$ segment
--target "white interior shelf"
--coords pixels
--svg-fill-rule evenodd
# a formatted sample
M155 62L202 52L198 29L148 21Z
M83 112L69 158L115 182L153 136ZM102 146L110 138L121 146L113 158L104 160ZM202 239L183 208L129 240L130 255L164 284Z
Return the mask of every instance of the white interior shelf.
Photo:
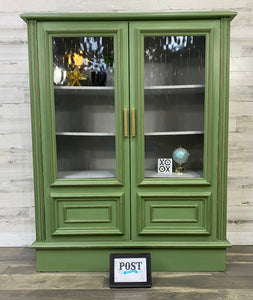
M147 90L153 90L158 89L156 90L166 89L168 90L172 89L176 90L175 89L183 90L181 89L202 89L206 86L202 84L195 84L193 85L166 85L150 86L145 86L144 89Z
M151 86L145 86L144 88L145 96L153 96L170 94L174 95L181 94L188 94L186 95L193 94L203 94L205 90L205 85L200 84L196 84L194 85L171 85Z
M59 136L115 136L115 133L109 132L56 132L56 135Z
M54 86L54 90L56 94L61 95L95 95L93 94L100 95L109 95L114 94L114 90L115 90L114 86Z
M202 178L203 176L203 172L201 171L193 171L187 170L182 174L174 173L176 172L170 173L159 173L153 170L145 170L145 177L150 178Z
M63 179L76 179L95 178L114 178L116 177L116 173L115 170L72 170L68 171L58 171L58 178Z
M95 91L100 90L114 90L114 86L54 86L54 89L57 90L97 90Z
M171 131L167 132L145 132L145 136L168 136L173 135L171 136L184 135L199 135L204 134L204 131ZM115 133L109 132L56 132L56 135L59 136L115 136Z
M58 174L58 178L63 179L75 179L96 178L115 178L116 174L115 170L72 170L68 171L59 171ZM159 173L153 170L145 170L145 177L148 178L202 178L203 176L203 172L201 171L189 171L187 170L186 172L182 174L178 174L174 172L172 173Z
M175 135L173 136L180 135L197 135L204 134L204 131L170 131L166 132L145 132L145 136L166 136Z

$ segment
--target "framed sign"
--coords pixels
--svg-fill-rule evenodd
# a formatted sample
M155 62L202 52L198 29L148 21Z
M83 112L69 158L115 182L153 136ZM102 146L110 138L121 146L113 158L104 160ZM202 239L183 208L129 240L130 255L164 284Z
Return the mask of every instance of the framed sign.
M119 253L115 254L110 254L110 287L151 287L151 258L150 253Z

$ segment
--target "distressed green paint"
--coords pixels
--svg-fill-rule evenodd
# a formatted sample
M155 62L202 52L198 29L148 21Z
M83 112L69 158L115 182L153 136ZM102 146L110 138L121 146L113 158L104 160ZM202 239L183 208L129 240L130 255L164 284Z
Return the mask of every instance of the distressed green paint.
M175 249L220 249L228 247L232 247L231 246L228 241L224 240L215 241L197 242L192 240L187 242L181 243L170 241L171 242L155 241L151 241L153 242L148 241L144 243L140 242L132 241L115 241L107 242L105 246L104 241L98 241L92 242L88 241L85 243L81 242L72 242L67 240L60 242L45 242L47 241L37 242L37 241L32 244L31 248L42 249L40 250L47 249L55 249L53 250L62 249L80 249L84 250L91 249L113 249L130 249L131 247L141 249L170 249L168 248Z
M206 190L210 191L212 195L212 201L209 205L209 209L205 212L204 217L209 222L208 230L201 230L195 235L208 232L210 236L210 240L216 238L217 223L212 220L216 220L217 194L217 181L216 166L218 158L218 131L219 109L219 77L220 55L220 22L216 20L188 20L183 22L171 21L166 21L144 22L138 21L130 23L130 68L131 72L130 91L130 101L133 108L136 108L137 122L138 126L136 138L133 138L131 144L131 161L132 195L131 199L132 213L132 234L133 240L144 240L140 233L144 231L137 228L143 228L143 218L148 219L148 214L143 212L144 208L139 206L139 200L137 194L147 191L149 186L150 193L156 192L159 198L161 190L161 186L164 186L168 197L173 190L171 186L210 186ZM181 179L175 178L144 178L145 153L144 144L144 76L143 72L144 68L144 36L162 36L171 34L176 35L206 35L206 75L205 98L205 132L204 155L204 174L205 178L201 179L196 178L190 179L185 178ZM145 239L167 239L166 230L161 229L160 236L148 236L148 230L144 230L146 234ZM181 197L183 189L181 187L177 193L177 197ZM178 230L178 234L187 234L186 228L185 232ZM200 235L194 239L203 239ZM173 234L177 231L170 230ZM179 239L173 236L173 239ZM164 232L163 237L161 233Z
M155 20L160 20L164 19L169 20L177 19L175 20L196 19L219 19L223 17L226 18L233 19L237 14L236 12L226 11L194 11L190 12L167 12L133 13L135 12L127 13L89 13L85 14L71 13L30 13L22 14L21 16L25 21L29 20L48 21L75 21L80 20L78 21L90 20L88 21L96 20L103 21L108 20L112 20L116 21L121 20L131 21L140 20L148 20L146 21Z
M211 206L213 201L211 192L204 192L200 193L197 189L195 192L181 192L155 191L153 188L153 191L145 192L139 192L137 196L137 206L136 210L139 217L138 229L137 236L137 240L156 241L180 241L184 235L184 241L190 241L193 237L188 235L194 235L194 241L203 242L208 239L211 240L212 238L210 231L212 221L210 216ZM185 207L185 212L187 212L187 207L189 208L196 207L196 220L195 224L188 224L189 222L187 215L176 222L174 212L167 212L167 223L161 224L152 222L152 212L151 210L152 206L159 207ZM171 224L167 224L169 219Z
M173 13L49 14L25 14L21 16L28 24L32 127L33 143L36 224L36 242L31 246L37 249L37 268L41 271L108 271L109 252L152 252L152 270L169 271L216 271L225 269L225 248L231 246L226 240L227 125L228 119L229 33L229 23L236 13L230 12L175 12ZM143 53L144 35L206 35L205 129L204 148L204 178L182 179L144 178L144 77L143 72L144 64ZM52 36L79 36L114 36L115 74L116 157L117 164L116 178L104 179L57 179L57 161L56 154L54 97L52 65ZM124 109L128 109L128 137L123 137ZM132 109L136 109L136 136L132 137Z
M76 22L71 24L64 22L53 23L49 22L39 23L39 34L41 35L39 41L39 49L41 49L41 67L42 77L51 79L47 82L43 81L41 90L45 90L48 92L43 95L45 103L47 103L47 107L45 112L46 118L44 122L45 126L45 132L49 134L48 139L50 150L48 160L50 164L50 171L48 175L52 186L65 185L81 185L85 184L90 185L106 185L110 184L115 185L122 185L122 181L129 180L124 171L128 167L129 155L128 151L129 143L129 139L123 139L122 116L123 105L127 109L129 106L129 98L127 93L128 89L128 70L124 67L128 65L128 57L127 53L128 45L127 29L128 25L126 22L116 22L118 27L113 23L108 23ZM52 74L52 46L52 37L56 36L71 37L69 36L77 37L81 35L92 36L114 36L115 58L115 100L116 122L116 158L118 167L117 170L117 179L73 180L57 180L56 167L57 163L56 158L55 129L54 102L54 96Z
M221 42L221 51L220 80L220 92L219 125L219 147L218 172L217 176L219 184L218 185L218 200L217 231L217 235L218 239L225 239L226 237L227 209L226 211L227 203L227 169L228 137L229 102L229 71L230 37L230 27L229 20L222 18L221 21L221 34L220 38Z
M54 221L57 216L53 212L52 201L48 193L48 187L51 186L51 193L60 186L78 185L83 186L87 185L96 186L91 190L93 192L105 191L103 187L98 188L99 185L113 185L115 194L115 189L125 193L124 202L121 206L122 214L120 227L124 227L125 237L118 237L121 239L129 238L129 216L130 212L129 203L130 199L129 194L129 178L128 174L129 158L129 154L128 150L129 144L129 139L123 139L122 123L121 112L126 105L128 106L128 96L125 92L128 85L127 78L128 70L122 66L127 65L127 55L128 43L127 30L128 24L125 22L107 23L77 22L73 24L66 24L66 22L52 23L45 22L39 24L39 57L41 57L40 63L41 81L41 96L43 103L42 108L43 112L42 121L43 127L42 138L45 142L43 151L44 155L44 177L48 180L45 187L47 194L47 200L45 204L46 210L46 214L51 217L50 223L48 221L46 230L48 239L55 239ZM115 58L115 92L116 130L116 147L117 175L117 179L93 180L75 180L56 180L57 176L56 171L57 162L56 157L55 129L54 102L54 98L52 74L52 36L79 36L82 35L87 35L91 36L95 35L110 36L114 36ZM119 232L116 228L111 234L116 234L116 239ZM81 192L86 193L87 189ZM107 239L114 239L112 236ZM72 235L77 234L72 231ZM103 235L100 229L100 235Z
M68 203L70 204L64 205L63 210L64 208L64 217L63 222L66 223L76 224L85 223L110 223L112 220L112 206L108 205L98 205L93 203L89 205L72 205L72 202ZM92 213L91 212L92 210L96 211L95 219Z
M33 145L33 158L34 190L35 204L36 226L36 239L39 241L45 239L45 218L44 197L43 184L44 180L42 172L42 152L41 129L40 102L39 87L38 64L37 34L37 25L36 21L30 21L28 25L29 54L29 61L30 83L31 110L31 121Z
M165 205L162 203L156 203L155 201L155 204L150 206L150 215L151 213L150 219L151 223L194 223L198 222L198 205L192 205L186 204L182 205L174 204ZM172 215L173 217L170 216Z
M110 253L135 253L142 252L151 253L151 267L152 271L185 271L187 265L187 269L193 271L225 271L225 258L226 254L225 249L148 249L150 250L136 248L118 249L106 249L79 250L81 249L61 250L42 249L37 250L37 267L39 271L98 271L96 270L105 271L109 271L109 257ZM97 260L93 260L95 256Z
M125 211L123 208L125 201L124 193L111 193L107 194L96 195L92 194L78 195L73 194L69 195L55 194L51 194L52 198L52 211L54 212L53 229L52 236L76 236L77 240L79 235L82 240L85 236L90 240L96 241L101 239L104 241L105 239L112 240L115 235L117 240L129 240L128 236L124 234L125 229L124 222L125 218L124 215ZM75 219L69 220L69 216L67 214L70 209L74 209L79 212L79 216L83 215L80 219ZM98 219L102 208L105 213L104 218ZM83 213L89 215L85 220Z
M137 125L138 123L137 137L133 139L131 156L132 160L132 169L134 172L135 166L139 166L132 176L137 176L137 184L141 186L144 185L209 185L211 181L215 179L213 167L210 166L210 162L215 164L217 157L217 153L216 146L218 142L216 138L218 136L217 131L217 126L210 125L218 123L218 105L217 101L219 92L219 63L220 59L219 52L220 50L219 29L220 24L218 20L190 21L180 22L173 21L139 22L131 22L130 27L130 55L132 61L130 61L132 79L130 84L131 100L131 107L137 108ZM206 35L206 76L205 99L205 139L204 166L205 178L201 179L196 178L190 179L185 178L183 179L171 178L169 180L161 178L155 179L144 178L144 76L143 72L144 68L144 36L162 36L171 34L176 35ZM214 139L215 143L210 143L210 138ZM135 159L132 157L137 156Z

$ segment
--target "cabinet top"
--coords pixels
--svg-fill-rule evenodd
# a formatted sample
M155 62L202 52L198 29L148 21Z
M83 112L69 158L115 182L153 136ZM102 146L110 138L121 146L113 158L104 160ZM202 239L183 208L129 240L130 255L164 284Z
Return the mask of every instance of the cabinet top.
M112 20L136 21L141 20L157 20L194 19L212 19L229 18L233 19L237 14L236 12L228 11L189 11L185 12L166 12L130 13L131 12L125 13L26 13L19 16L26 21L30 20L45 21L84 21L97 20L101 21Z

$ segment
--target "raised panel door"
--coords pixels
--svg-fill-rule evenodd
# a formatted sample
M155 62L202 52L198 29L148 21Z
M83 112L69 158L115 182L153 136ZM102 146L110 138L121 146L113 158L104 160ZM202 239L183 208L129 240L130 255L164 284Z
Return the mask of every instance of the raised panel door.
M131 194L132 220L132 239L141 240L147 239L165 241L175 241L179 239L191 239L190 235L196 235L197 239L202 240L211 239L216 233L215 222L216 214L215 209L217 201L217 177L215 165L218 158L218 137L219 95L219 52L220 47L219 32L219 21L168 21L132 22L130 26L130 61L131 81L130 106L135 113L136 133L131 139L131 178L132 190Z
M123 111L129 107L128 86L128 22L45 22L38 25L39 46L38 51L39 55L40 83L41 121L44 173L45 213L47 219L46 236L48 240L66 239L80 241L85 237L85 241L104 240L129 240L130 234L129 139L124 137Z

